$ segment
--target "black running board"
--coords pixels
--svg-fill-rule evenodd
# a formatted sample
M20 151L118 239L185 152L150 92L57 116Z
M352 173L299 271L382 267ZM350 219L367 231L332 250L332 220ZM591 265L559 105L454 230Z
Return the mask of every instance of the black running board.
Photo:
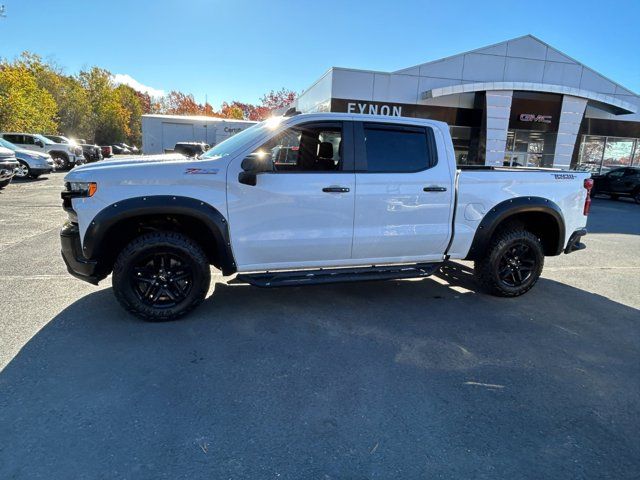
M350 268L340 268L309 270L285 271L249 274L239 274L233 283L240 282L245 282L258 287L276 287L310 285L331 283L365 281L428 277L438 271L442 263L420 263L422 264L378 266Z

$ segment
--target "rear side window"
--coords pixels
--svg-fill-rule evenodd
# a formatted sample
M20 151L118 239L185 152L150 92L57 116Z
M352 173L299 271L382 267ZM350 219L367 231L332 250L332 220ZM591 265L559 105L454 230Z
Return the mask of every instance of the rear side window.
M364 124L364 131L367 166L367 172L414 172L426 169L433 165L430 150L429 139L425 128L372 124Z
M4 139L12 143L18 144L22 144L24 143L22 135L10 134L4 134Z

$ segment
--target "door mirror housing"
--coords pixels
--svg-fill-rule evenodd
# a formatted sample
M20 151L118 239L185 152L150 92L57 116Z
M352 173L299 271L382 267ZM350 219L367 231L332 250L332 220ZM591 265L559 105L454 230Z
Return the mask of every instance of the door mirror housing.
M39 147L44 147L44 146L43 142L39 139L34 139L34 144Z
M243 170L238 177L238 182L248 185L255 186L257 182L257 175L260 173L273 171L273 163L269 154L254 152L243 159L241 166Z

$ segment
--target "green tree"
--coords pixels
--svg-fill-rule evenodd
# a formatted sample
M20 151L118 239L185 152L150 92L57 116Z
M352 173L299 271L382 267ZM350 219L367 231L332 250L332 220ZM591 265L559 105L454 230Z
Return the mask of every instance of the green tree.
M47 90L39 86L37 80L31 71L23 65L3 63L0 66L0 130L24 131L46 133L57 133L57 123L56 119L57 107L55 100Z
M90 133L87 122L90 110L87 94L80 82L76 77L65 75L61 68L51 63L45 63L40 56L24 51L15 64L26 67L34 75L39 86L49 92L56 102L58 126L59 132L71 136L88 137Z
M127 127L128 131L126 141L137 146L141 144L141 117L144 112L144 108L141 95L128 85L119 85L116 89L121 107L123 108L127 116Z
M81 71L79 75L80 82L86 91L90 107L90 112L88 120L89 129L95 142L102 144L125 141L130 135L129 123L130 117L127 111L121 102L120 96L113 83L111 74L106 70L93 66L90 70Z

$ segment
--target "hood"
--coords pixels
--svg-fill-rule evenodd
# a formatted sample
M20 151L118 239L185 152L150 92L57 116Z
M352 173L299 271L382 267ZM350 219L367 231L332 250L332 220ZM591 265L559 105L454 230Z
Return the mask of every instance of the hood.
M3 147L0 146L0 159L5 160L15 160L15 155L13 150Z
M73 170L80 170L84 171L96 169L121 167L132 166L140 166L150 164L156 164L170 162L185 162L190 161L185 156L178 154L159 154L161 155L133 156L129 158L105 159L97 163L86 164L76 168Z
M36 151L24 149L19 149L15 150L16 155L27 156L27 157L36 158L47 159L51 156L49 154L41 153Z

